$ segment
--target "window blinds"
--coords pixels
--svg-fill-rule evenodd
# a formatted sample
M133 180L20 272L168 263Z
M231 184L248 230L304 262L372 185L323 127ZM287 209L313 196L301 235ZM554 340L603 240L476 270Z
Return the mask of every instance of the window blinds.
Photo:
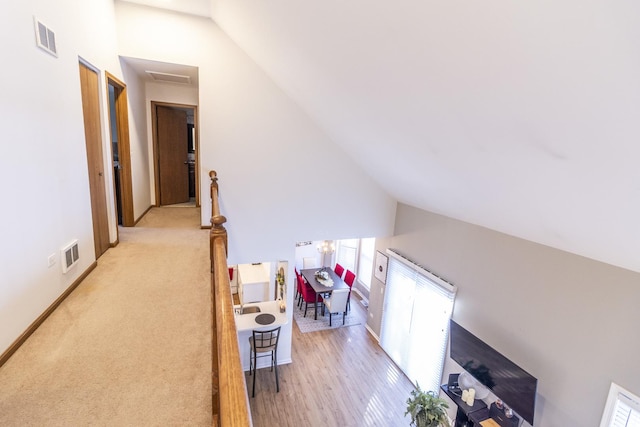
M605 409L601 423L601 427L640 427L640 398L616 384L612 383L610 389Z
M456 291L455 287L394 252L387 250L390 255L383 309L380 342L382 347L394 361L414 383L418 383L423 390L432 390L438 393L446 352L448 327Z
M336 256L336 262L342 265L346 269L350 270L355 273L356 269L356 263L358 240L356 239L347 239L338 241L338 246Z

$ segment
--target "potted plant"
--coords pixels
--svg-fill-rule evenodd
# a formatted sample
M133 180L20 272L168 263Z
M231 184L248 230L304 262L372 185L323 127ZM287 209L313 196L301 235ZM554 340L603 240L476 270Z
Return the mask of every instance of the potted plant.
M404 415L411 414L411 425L418 427L451 427L448 415L446 410L449 406L445 400L441 398L432 391L422 391L417 383L415 390L411 391L411 396L407 401L407 409Z

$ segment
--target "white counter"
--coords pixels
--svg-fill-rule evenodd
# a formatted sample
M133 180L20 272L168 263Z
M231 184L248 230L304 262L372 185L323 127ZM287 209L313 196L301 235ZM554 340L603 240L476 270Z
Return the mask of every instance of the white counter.
M250 358L249 339L252 335L252 330L269 330L288 323L286 312L280 314L279 305L279 301L268 301L259 303L245 304L244 307L252 307L256 306L260 308L260 313L239 314L235 314L236 326L238 333L238 340L242 365L244 370L248 371L250 366L249 359ZM258 315L264 313L268 313L275 316L275 321L268 325L264 325L258 324L255 320ZM258 368L266 367L270 366L270 358L258 358ZM240 305L234 305L234 312L240 309Z
M239 314L235 314L236 323L236 327L238 331L265 330L271 329L288 323L286 313L280 313L279 306L279 301L266 301L268 302L263 302L247 304L244 305L245 308L250 307L259 307L261 311L259 313ZM255 319L258 315L264 313L268 313L275 316L275 321L268 325L262 325L257 323ZM234 305L234 312L240 309L240 305Z

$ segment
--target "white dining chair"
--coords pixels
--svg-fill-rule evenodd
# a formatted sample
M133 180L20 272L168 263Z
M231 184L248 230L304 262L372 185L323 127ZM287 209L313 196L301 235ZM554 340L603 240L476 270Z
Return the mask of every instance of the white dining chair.
M332 292L330 298L325 298L323 302L325 306L329 313L330 321L330 326L332 326L332 314L336 314L343 313L343 325L345 324L345 320L347 308L347 302L350 290L351 289L337 289Z
M317 266L317 261L315 257L304 257L303 260L303 269L307 269L314 268Z

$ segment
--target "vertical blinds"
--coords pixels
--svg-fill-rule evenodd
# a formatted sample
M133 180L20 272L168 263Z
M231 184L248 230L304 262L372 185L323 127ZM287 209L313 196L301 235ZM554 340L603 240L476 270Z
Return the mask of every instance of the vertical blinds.
M640 427L640 413L638 409L638 401L634 401L631 397L627 396L623 393L619 393L616 402L610 425L612 427Z
M627 390L612 382L600 426L603 427L640 427L640 398Z
M423 390L432 390L437 393L439 389L446 352L448 327L456 292L456 288L392 251L387 251L390 255L383 309L380 343L384 350L414 383L418 383Z

